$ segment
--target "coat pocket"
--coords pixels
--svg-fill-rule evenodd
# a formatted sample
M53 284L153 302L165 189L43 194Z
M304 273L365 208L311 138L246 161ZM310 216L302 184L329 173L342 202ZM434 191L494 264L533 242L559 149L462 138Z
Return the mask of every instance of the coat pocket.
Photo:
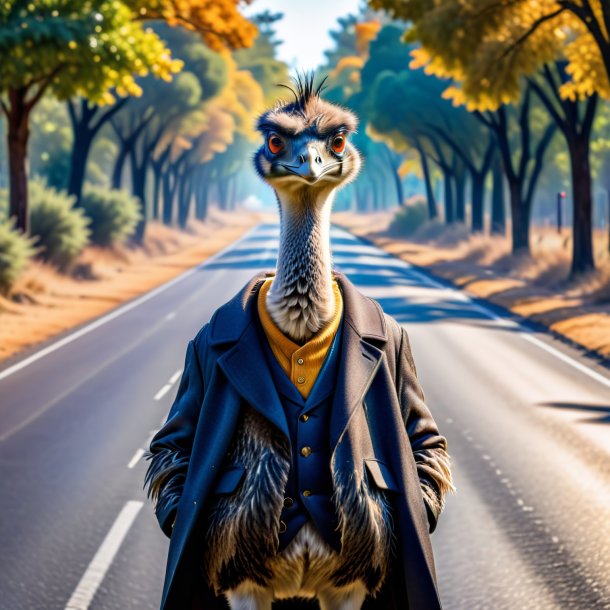
M368 479L374 483L379 489L387 490L396 492L400 492L393 474L388 465L381 461L374 458L364 458L364 462L368 475Z
M243 466L231 466L223 469L219 474L214 486L213 491L214 494L222 495L226 495L234 493L243 480L246 470Z

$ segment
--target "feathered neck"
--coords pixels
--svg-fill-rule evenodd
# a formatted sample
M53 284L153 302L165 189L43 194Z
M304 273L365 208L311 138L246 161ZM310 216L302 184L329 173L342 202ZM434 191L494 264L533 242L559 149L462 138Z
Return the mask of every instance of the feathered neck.
M270 316L278 327L295 342L302 344L319 331L333 317L335 305L332 283L332 266L330 246L330 215L334 191L312 197L302 193L297 202L282 201L278 193L280 212L280 235L277 268L266 302Z

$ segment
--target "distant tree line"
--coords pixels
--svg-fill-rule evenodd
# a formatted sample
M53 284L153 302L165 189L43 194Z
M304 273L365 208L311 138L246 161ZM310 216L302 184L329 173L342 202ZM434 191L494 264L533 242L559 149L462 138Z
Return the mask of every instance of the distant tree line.
M610 48L605 34L609 12L601 0L592 0L583 11L576 9L581 3L547 1L540 3L487 0L475 3L446 0L428 4L413 0L370 0L371 9L385 9L385 13L364 10L360 15L343 18L334 34L335 48L329 55L330 95L357 110L362 122L358 137L370 170L362 188L378 189L379 164L397 168L396 177L416 172L424 187L428 219L442 215L445 223L468 222L472 232L484 231L487 201L490 232L505 233L509 213L513 252L530 253L530 227L534 202L541 189L549 197L567 189L572 203L572 274L594 269L592 241L593 208L593 179L597 173L600 185L609 196L608 105L599 99L610 97L607 56ZM352 197L357 209L369 208L368 200L355 188L344 197ZM405 200L398 187L393 198L403 205ZM399 156L390 162L386 147ZM591 159L591 145L598 155Z

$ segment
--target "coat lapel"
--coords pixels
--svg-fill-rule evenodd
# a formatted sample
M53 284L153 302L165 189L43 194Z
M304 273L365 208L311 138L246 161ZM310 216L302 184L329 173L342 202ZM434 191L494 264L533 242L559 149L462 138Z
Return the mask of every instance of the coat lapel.
M349 421L354 410L361 402L379 366L383 353L379 348L365 342L350 325L346 325L343 332L342 358L338 372L336 390L333 400L330 428L331 451L334 450Z
M284 411L270 371L267 365L267 360L260 342L260 334L253 322L246 329L236 344L218 359L218 364L224 373L227 379L240 395L247 402L280 430L290 441L290 434Z

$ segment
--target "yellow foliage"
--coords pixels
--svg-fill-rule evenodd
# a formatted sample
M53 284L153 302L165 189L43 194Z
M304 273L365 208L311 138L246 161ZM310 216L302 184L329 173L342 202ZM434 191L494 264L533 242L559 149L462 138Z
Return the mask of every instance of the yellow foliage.
M141 2L140 14L147 19L162 19L172 26L180 26L200 33L208 46L216 51L249 47L253 42L257 33L257 27L245 18L239 11L240 0L150 0Z

